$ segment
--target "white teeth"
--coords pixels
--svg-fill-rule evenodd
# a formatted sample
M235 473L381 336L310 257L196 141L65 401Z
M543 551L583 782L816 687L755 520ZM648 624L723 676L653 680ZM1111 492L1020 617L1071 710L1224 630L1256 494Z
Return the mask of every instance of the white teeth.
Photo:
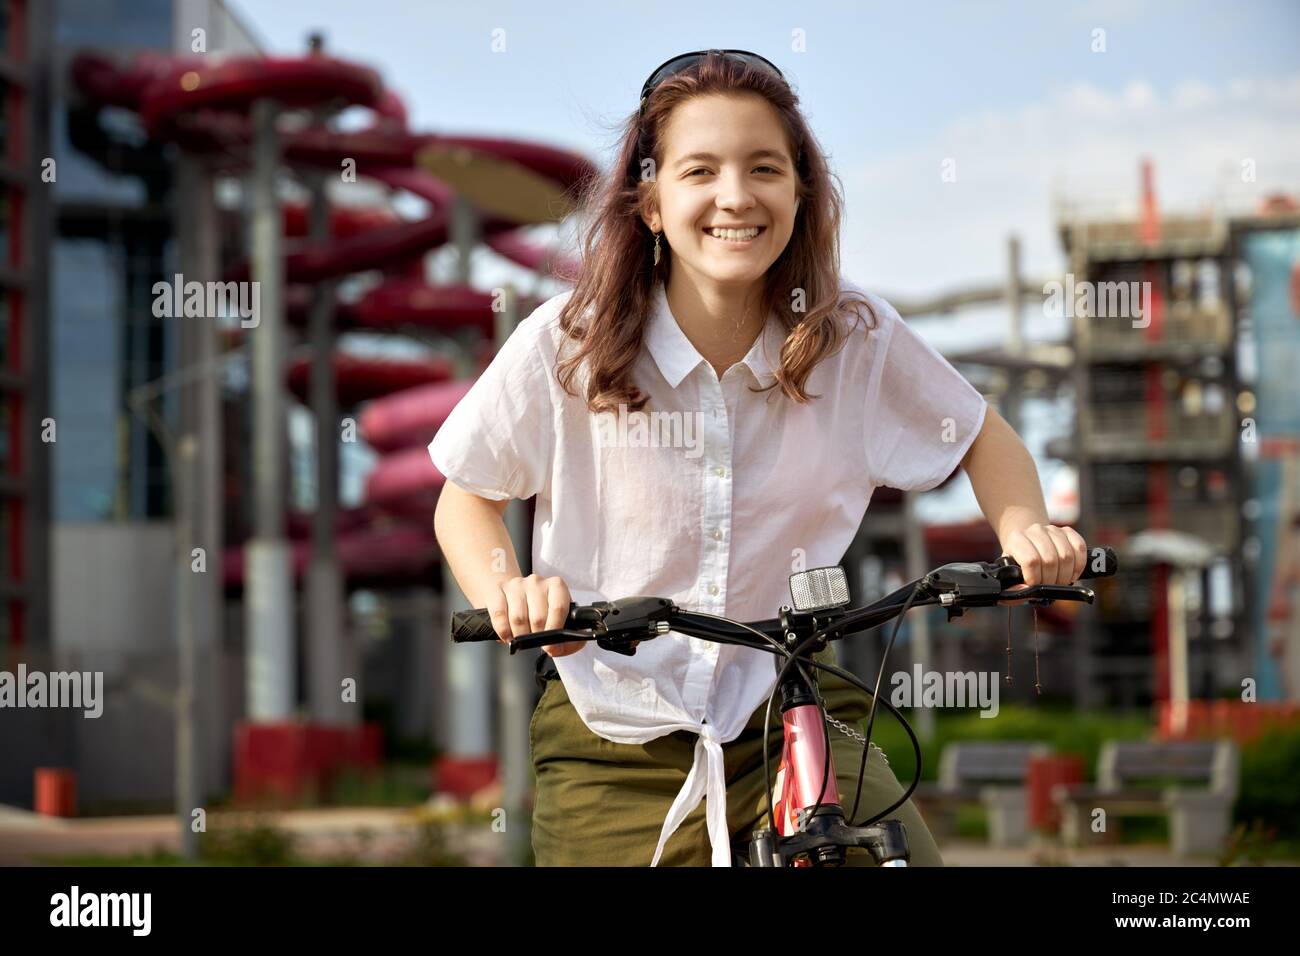
M720 229L710 229L708 233L716 238L734 241L742 241L751 239L759 235L760 229L756 227L744 230Z

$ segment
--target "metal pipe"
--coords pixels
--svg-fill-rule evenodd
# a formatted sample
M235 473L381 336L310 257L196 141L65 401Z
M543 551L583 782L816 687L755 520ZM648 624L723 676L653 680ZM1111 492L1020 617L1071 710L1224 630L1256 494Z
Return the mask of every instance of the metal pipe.
M195 545L195 508L194 493L197 482L198 444L194 435L188 432L177 442L176 465L173 475L176 505L176 552L174 570L177 588L178 678L175 725L176 793L176 809L180 831L181 856L193 862L198 858L197 834L192 827L193 811L202 804L199 781L199 749L197 745L196 686L197 630L200 624L195 615L199 576L192 568L191 553Z
M509 862L520 862L526 856L530 842L530 829L519 824L526 816L527 800L532 781L529 736L532 665L532 655L516 656L498 654L497 661L502 670L499 685L499 710L501 733L501 772L504 806L507 821L515 821L513 827L507 822L506 832ZM521 573L527 576L531 571L531 540L527 507L524 501L514 499L506 507L503 518L511 541L514 545ZM496 314L495 333L498 352L515 329L520 319L517 293L512 285L505 285L504 310Z
M924 541L920 525L915 512L917 493L913 491L904 491L903 499L905 575L908 580L916 580L927 572ZM913 668L919 667L924 671L931 662L931 653L928 609L922 608L909 611L907 623ZM932 740L935 732L934 713L929 707L913 706L913 721L919 739L923 741Z
M458 647L449 656L447 664L447 696L451 700L449 757L482 757L492 753L492 694L495 652L501 648L485 643ZM474 206L458 195L451 206L451 237L456 253L456 282L465 285L471 284L471 254L481 236ZM470 608L469 602L459 587L447 563L443 561L444 622L456 611ZM473 376L475 368L472 344L480 333L465 329L458 339L462 346L456 367L458 377Z
M1015 234L1008 236L1007 248L1008 258L1008 270L1006 284L1006 301L1008 309L1007 351L1016 357L1024 353L1023 328L1023 300L1020 273L1020 246L1018 238ZM1020 369L1008 366L1005 370L1007 387L1003 402L1002 414L1014 431L1021 430L1023 373Z
M342 679L356 676L348 662L344 583L335 545L338 505L338 471L339 409L333 363L334 346L335 281L327 278L317 284L309 320L309 333L312 349L310 388L310 404L315 418L316 504L312 522L312 550L308 573L306 603L311 711L313 719L321 723L355 725L360 723L360 699L355 704L343 703ZM329 207L325 176L317 173L311 177L311 197L309 235L313 243L322 244L329 240Z
M245 589L247 632L247 710L249 719L259 722L286 720L292 715L296 704L293 617L293 589L289 548L285 536L284 498L287 442L284 394L285 341L283 303L282 217L277 190L280 150L276 124L278 104L264 98L253 105L253 163L251 179L251 275L257 291L258 314L256 324L248 330L252 340L252 435L253 534L246 548Z

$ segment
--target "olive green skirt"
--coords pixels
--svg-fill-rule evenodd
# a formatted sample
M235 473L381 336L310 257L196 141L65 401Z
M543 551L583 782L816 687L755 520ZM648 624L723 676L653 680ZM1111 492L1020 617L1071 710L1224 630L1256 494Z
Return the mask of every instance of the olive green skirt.
M697 735L679 730L642 744L618 744L600 737L588 730L571 703L561 680L548 680L530 723L530 744L536 781L532 822L532 844L537 866L650 866L666 816L692 767ZM767 797L761 743L765 701L737 738L722 745L727 786L727 815L733 854L747 854L751 832L767 826ZM709 866L712 858L703 800L666 842L660 866ZM866 766L856 821L878 812L902 796L903 789L880 751L873 747ZM867 715L871 698L860 689L825 671L816 671L828 713L858 730ZM829 729L838 786L846 816L853 810L862 746L833 727ZM942 859L929 829L910 800L889 815L905 824L912 866L942 866ZM775 706L768 746L773 777L779 761L783 738L780 714ZM848 849L847 866L875 866L874 860L866 849ZM816 655L818 660L837 664L833 645Z

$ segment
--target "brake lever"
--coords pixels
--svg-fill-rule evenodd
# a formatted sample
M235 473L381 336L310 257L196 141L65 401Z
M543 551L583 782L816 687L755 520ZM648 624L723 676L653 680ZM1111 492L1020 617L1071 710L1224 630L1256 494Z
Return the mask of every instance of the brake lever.
M584 610L591 614L593 623L599 626L586 629L561 628L527 634L509 642L511 655L520 649L536 648L568 640L585 641L595 640L600 648L626 656L635 656L636 644L667 632L666 618L677 609L668 599L645 596L633 596L619 600L599 602Z
M630 658L637 653L636 643L654 635L644 635L637 637L630 635L603 635L594 631L574 631L567 628L560 628L554 631L540 631L529 633L510 641L510 653L531 648L542 648L548 644L562 644L564 640L579 641L587 641L594 640L599 647Z
M598 646L606 650L626 656L634 656L636 652L636 644L655 635L649 633L638 635L625 632L610 634L593 630L555 629L527 634L509 642L509 653L513 654L518 650L534 648L562 642L566 640L588 641L595 640Z
M530 633L508 641L509 653L514 654L518 650L536 648L568 640L589 641L593 639L600 641L605 640L593 629L580 630L566 629L555 629Z
M1078 585L1035 585L1030 587L1003 591L998 596L997 601L1028 601L1042 606L1056 600L1079 601L1093 605L1096 593L1090 588Z
M597 639L597 645L603 649L611 651L626 656L634 656L636 652L635 641L640 639L629 639L634 642L629 644L618 643L618 637L602 637Z
M1019 567L1004 560L995 564L951 563L933 571L922 580L921 587L938 598L937 603L946 610L949 621L962 616L968 608L995 606L1003 602L1027 602L1042 606L1056 600L1082 601L1090 604L1094 603L1095 593L1092 589L1077 585L1036 585L1026 588L1008 589L1007 584L1022 584Z

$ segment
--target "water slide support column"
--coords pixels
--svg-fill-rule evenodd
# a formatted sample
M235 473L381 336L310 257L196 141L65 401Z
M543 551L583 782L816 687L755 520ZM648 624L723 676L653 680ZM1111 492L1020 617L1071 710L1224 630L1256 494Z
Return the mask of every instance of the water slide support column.
M926 572L927 559L922 529L916 511L917 492L906 490L903 494L903 511L905 578L911 580L923 576ZM931 645L928 612L927 608L909 609L907 623L913 668L920 667L924 673L931 665ZM912 719L919 739L923 742L932 740L935 732L934 712L931 708L914 706Z
M176 793L182 855L191 860L197 858L197 836L192 827L192 810L204 805L208 794L227 787L228 755L222 705L225 699L221 647L223 605L220 569L213 564L222 553L222 456L220 384L217 364L220 346L216 315L181 323L181 367L198 373L180 389L181 427L173 476L176 491L179 558L178 575L179 676L176 751L177 774ZM182 274L189 280L219 280L219 227L211 172L202 159L186 154L178 162L180 194L186 198L186 214L180 218L179 241ZM194 549L201 549L204 560L200 571L194 563Z
M440 787L459 788L455 781L477 778L492 759L493 654L504 650L493 643L471 643L457 646L448 654L446 670L447 680L446 695L451 702L447 712L450 722L446 755L438 762ZM471 284L471 255L480 238L478 216L474 207L461 196L456 196L451 207L450 229L452 242L457 252L455 282L467 286ZM471 607L445 561L441 565L444 600L442 621L445 628L453 612ZM462 335L463 351L457 367L458 378L476 374L472 352ZM493 556L484 553L482 559L489 562ZM450 641L449 634L443 631L445 641Z
M257 324L250 328L252 360L251 390L253 431L252 439L253 533L246 547L245 575L247 716L252 723L290 720L295 710L294 596L289 545L285 536L284 498L287 436L284 390L285 346L283 287L282 219L277 189L280 147L276 126L279 104L263 98L253 104L253 163L251 177L251 278L259 288Z
M323 725L357 726L361 721L361 698L359 692L354 702L343 702L342 681L349 677L360 682L351 658L346 622L344 583L336 547L338 499L338 473L339 409L333 363L334 346L335 280L324 279L317 283L310 313L309 332L312 349L310 399L315 422L316 469L316 506L313 514L311 557L308 572L306 609L309 686L312 720ZM329 240L329 207L325 175L312 175L309 237L315 245Z
M530 724L534 654L512 655L498 653L501 773L509 862L522 862L526 857L531 846L530 828L521 824L527 815L527 802L532 783L530 745L528 730ZM503 517L523 575L531 572L531 533L526 502L514 499L508 504ZM505 287L504 308L495 315L496 344L499 351L519 323L520 315L517 292L511 284Z

